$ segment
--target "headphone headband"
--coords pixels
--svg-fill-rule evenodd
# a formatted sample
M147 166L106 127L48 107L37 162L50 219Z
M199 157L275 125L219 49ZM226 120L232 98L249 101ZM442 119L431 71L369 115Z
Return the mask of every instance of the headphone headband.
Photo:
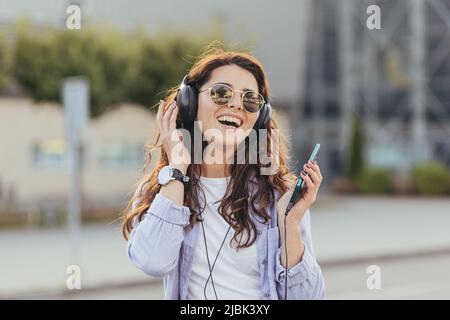
M187 83L188 75L185 75L183 78L183 79L179 87L179 89L181 89L187 86Z

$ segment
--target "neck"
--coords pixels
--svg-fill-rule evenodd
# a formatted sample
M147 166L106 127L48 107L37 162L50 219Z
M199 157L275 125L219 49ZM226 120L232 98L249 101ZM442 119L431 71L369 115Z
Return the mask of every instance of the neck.
M212 178L218 178L230 176L230 166L225 164L202 164L202 176Z
M204 158L204 160L208 160L213 163L209 164L204 162L202 165L202 176L207 177L213 178L217 178L226 177L231 175L231 167L230 162L226 159L234 154L227 154L224 150L224 145L218 145L210 144L205 152L208 153L207 159Z

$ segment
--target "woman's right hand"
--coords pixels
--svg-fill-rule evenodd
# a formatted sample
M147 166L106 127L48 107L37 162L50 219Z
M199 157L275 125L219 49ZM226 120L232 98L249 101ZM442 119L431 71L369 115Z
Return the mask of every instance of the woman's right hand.
M165 102L161 99L156 118L159 129L160 137L162 143L169 160L169 165L180 170L185 174L186 174L188 168L191 163L191 158L190 153L183 142L183 135L181 131L176 128L176 120L178 115L179 109L174 100L166 110L164 110Z

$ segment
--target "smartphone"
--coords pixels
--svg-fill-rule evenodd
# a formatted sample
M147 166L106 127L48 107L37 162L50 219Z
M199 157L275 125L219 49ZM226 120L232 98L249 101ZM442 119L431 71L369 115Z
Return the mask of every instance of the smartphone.
M297 201L297 199L300 193L300 190L303 188L304 182L303 178L299 174L299 179L296 185L293 193L287 207L285 215L289 214L288 213ZM309 158L309 161L313 161L317 158L318 152L320 148L320 144L316 144L316 145Z

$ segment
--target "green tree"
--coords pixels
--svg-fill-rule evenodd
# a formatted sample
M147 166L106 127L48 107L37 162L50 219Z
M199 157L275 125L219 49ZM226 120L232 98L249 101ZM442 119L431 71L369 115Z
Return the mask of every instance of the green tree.
M180 36L162 36L151 38L145 36L127 37L123 34L118 32L98 32L91 30L77 31L69 30L45 32L45 36L36 35L28 30L18 32L13 55L13 75L24 88L37 100L60 101L61 82L65 77L83 75L89 79L91 98L91 116L95 117L100 115L109 107L121 102L129 101L145 106L155 103L158 99L163 97L167 90L179 83L193 61L194 57L200 52L205 40L188 40Z
M136 61L131 79L128 85L128 93L132 101L144 105L154 104L167 93L167 90L179 84L193 62L194 58L201 50L203 42L195 41L189 41L181 37L173 36L172 38L144 39L139 43L135 57Z
M31 94L37 100L53 100L60 101L60 87L62 79L71 76L84 75L89 79L91 96L91 115L95 117L101 114L107 107L124 99L125 91L125 84L127 80L129 61L116 41L110 37L100 37L92 32L55 31L47 37L40 38L25 34L18 35L14 55L14 75L18 80Z
M6 46L6 42L2 34L0 34L0 91L3 89L6 84L7 76L6 53L6 49L7 50Z
M346 163L345 170L347 176L353 179L356 179L360 177L364 169L364 139L365 139L363 126L362 121L355 113L352 118L352 122L350 143L348 155L346 159Z

